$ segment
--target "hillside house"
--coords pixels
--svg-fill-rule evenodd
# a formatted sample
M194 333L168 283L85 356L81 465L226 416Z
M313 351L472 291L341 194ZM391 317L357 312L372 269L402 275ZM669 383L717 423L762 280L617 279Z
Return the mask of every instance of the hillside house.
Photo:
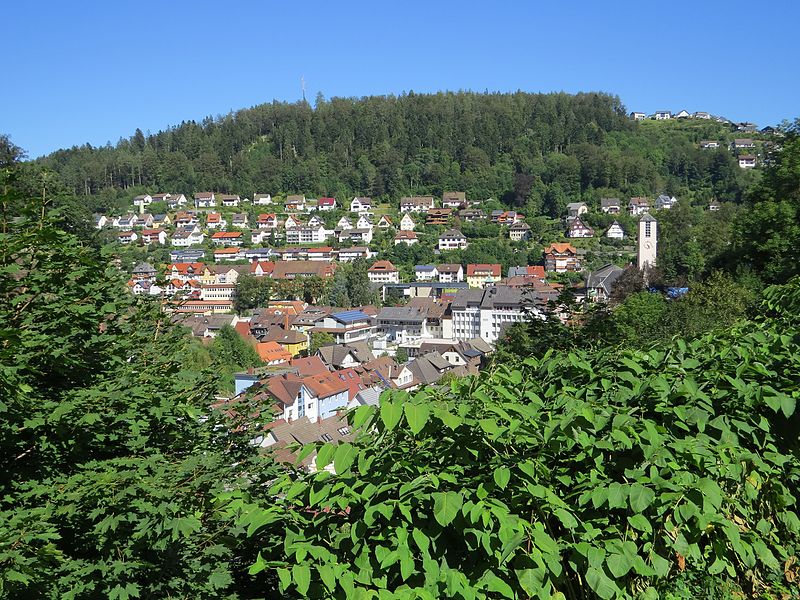
M372 211L373 207L373 202L372 198L368 197L354 197L350 204L350 212L359 214Z
M567 211L567 218L572 219L576 218L584 214L588 213L588 205L584 202L571 202L573 203L568 203L566 207Z
M394 245L405 244L409 246L416 244L419 241L415 232L411 231L399 231L394 238Z
M459 283L464 281L464 271L461 264L448 264L446 263L437 265L438 277L439 283Z
M467 238L463 233L456 229L451 229L441 234L438 239L438 249L441 251L466 249L468 245Z
M465 192L454 192L444 192L442 196L442 206L452 208L461 208L467 206L466 196Z
M420 196L416 197L403 197L400 201L400 211L406 213L427 213L430 209L434 207L434 198L431 196Z
M581 270L581 264L575 247L568 243L554 243L544 249L544 256L545 270L547 271L560 273L565 272L576 272Z
M737 157L737 161L740 168L747 169L756 167L757 161L756 156L748 154L744 154Z
M254 194L252 203L255 205L269 205L273 204L271 194L262 194L258 193Z
M331 197L323 197L318 200L317 207L317 211L329 211L333 210L337 208L337 202L335 198Z
M432 265L415 265L415 280L419 282L429 282L438 280L439 273L437 267Z
M671 111L667 111L663 110L661 111L656 111L654 117L655 120L669 120L673 117Z
M227 228L227 220L219 213L215 212L211 212L206 214L206 228L210 230L214 230L223 229Z
M399 270L389 261L385 260L381 260L374 263L368 270L368 277L371 283L379 284L392 283L399 283Z
M378 222L377 227L380 229L388 229L394 227L394 224L391 218L387 215L382 215Z
M405 213L400 221L400 231L414 231L415 227L415 223L411 217L409 213Z
M629 202L629 214L632 216L642 215L650 210L650 200L645 197L632 197Z
M655 206L657 210L665 209L670 210L678 201L676 197L662 194L657 197L656 201Z
M621 201L617 198L600 198L600 204L601 212L608 214L619 214L621 211Z
M523 222L519 222L512 225L509 229L509 238L513 241L525 241L531 238L531 229L528 224Z
M298 212L306 210L306 199L304 195L289 195L284 202L284 210L288 212Z
M594 236L594 229L585 224L579 216L570 221L565 235L570 238L590 238Z
M241 202L240 195L221 194L218 198L223 207L238 207Z
M167 233L162 229L145 229L141 231L141 237L143 244L147 245L154 244L159 244L164 245L167 241Z
M199 192L194 195L194 203L196 208L207 208L216 207L217 203L216 196L213 192Z
M237 247L243 245L244 241L242 232L234 232L223 231L214 233L211 237L212 243L218 246L233 246Z
M609 227L606 231L605 236L611 239L624 239L625 236L624 231L620 224L616 220Z
M502 274L501 264L467 264L466 279L469 287L482 289L500 282Z

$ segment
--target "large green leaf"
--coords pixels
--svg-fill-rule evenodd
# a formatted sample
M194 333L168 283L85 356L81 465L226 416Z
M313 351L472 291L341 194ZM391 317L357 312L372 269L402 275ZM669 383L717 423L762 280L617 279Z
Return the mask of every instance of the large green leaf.
M399 402L386 400L381 402L380 407L380 417L386 428L389 431L393 430L399 422L403 413L403 406Z
M334 456L334 467L336 474L340 475L348 471L357 455L358 452L354 446L348 442L342 442L337 446Z
M463 503L463 498L459 492L449 491L444 493L438 492L431 495L434 501L434 516L437 522L444 527L450 524L459 512Z
M409 402L404 405L404 409L406 420L411 430L415 435L420 432L428 421L429 413L429 409L426 404L414 402Z

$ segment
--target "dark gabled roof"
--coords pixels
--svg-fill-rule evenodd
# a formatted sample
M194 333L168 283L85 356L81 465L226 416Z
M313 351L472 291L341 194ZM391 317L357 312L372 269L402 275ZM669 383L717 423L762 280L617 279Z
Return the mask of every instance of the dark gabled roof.
M612 264L608 264L589 274L586 281L586 285L587 289L599 288L603 288L608 296L611 292L611 290L617 279L621 276L624 271L622 268Z
M426 312L420 309L406 306L404 307L386 307L382 308L377 317L379 321L403 321L422 322L426 317Z

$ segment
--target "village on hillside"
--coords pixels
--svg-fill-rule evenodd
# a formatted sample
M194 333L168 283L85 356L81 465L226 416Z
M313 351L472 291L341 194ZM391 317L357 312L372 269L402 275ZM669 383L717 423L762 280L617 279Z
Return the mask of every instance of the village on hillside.
M161 193L136 195L129 214L112 217L96 214L94 227L111 231L118 245L146 249L163 248L164 263L135 262L128 283L130 293L159 301L174 321L188 327L194 336L210 343L224 327L231 327L256 350L264 366L236 374L234 395L220 401L235 404L247 396L275 409L260 445L284 444L289 440L302 441L303 431L317 440L322 423L342 409L376 402L385 389L412 390L450 378L479 372L510 325L551 315L567 320L558 303L566 287L577 302L607 302L626 263L644 269L657 263L657 211L670 210L679 200L664 194L654 198L603 198L591 209L585 202L568 203L562 222L562 240L542 246L540 260L515 264L454 262L473 242L463 231L482 223L495 225L519 253L531 243L531 227L521 213L511 210L488 210L462 192L446 192L439 198L428 196L402 197L395 205L381 204L368 197L355 197L344 203L333 197L311 199L299 194L277 199L268 194L240 195L200 192L192 195ZM331 306L323 303L323 290L334 283L337 271L349 263L366 265L364 276L376 302L366 305ZM237 288L247 280L270 283L270 297L259 307L237 310ZM441 262L396 265L384 256L395 247L427 247ZM585 241L598 238L615 245L613 259L595 269L587 269ZM592 209L610 224L599 231L587 224ZM348 437L335 426L329 434L336 440ZM712 200L706 210L719 210L720 203ZM629 232L618 222L625 217Z

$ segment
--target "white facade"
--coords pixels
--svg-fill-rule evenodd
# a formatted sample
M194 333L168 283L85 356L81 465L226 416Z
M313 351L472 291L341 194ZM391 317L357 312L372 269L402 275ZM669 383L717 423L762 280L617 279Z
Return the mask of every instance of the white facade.
M657 221L646 212L639 221L638 230L637 263L639 269L643 269L647 267L652 267L656 265L657 247Z
M300 227L290 228L286 230L286 240L287 244L295 245L300 244L312 244L324 242L327 238L326 231L322 225L317 227Z
M415 227L415 224L411 216L407 213L403 215L403 216L400 222L400 231L414 231Z
M613 239L625 239L624 231L618 222L614 221L611 225L606 232L606 237Z

